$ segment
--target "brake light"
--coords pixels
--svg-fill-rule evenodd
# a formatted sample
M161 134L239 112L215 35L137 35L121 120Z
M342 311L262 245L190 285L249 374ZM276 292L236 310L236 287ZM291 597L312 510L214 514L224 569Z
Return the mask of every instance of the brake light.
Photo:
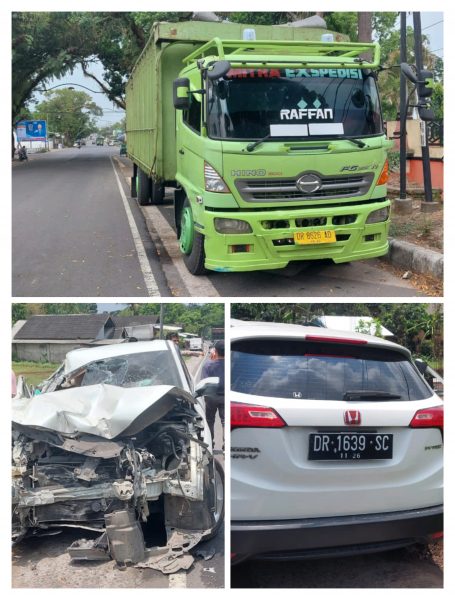
M366 345L368 341L361 339L342 338L334 337L327 337L323 336L307 335L305 338L306 341L318 342L327 343L338 343L356 345Z
M388 160L386 160L384 164L383 168L376 184L377 185L383 185L387 183L389 179L389 167Z
M443 531L442 531L431 534L430 537L434 540L435 540L443 538Z
M237 428L243 427L256 428L280 428L286 426L285 422L274 409L267 407L231 402L231 430Z
M437 406L424 409L418 410L415 414L410 423L409 427L414 428L439 428L442 432L444 427L443 418L443 406Z

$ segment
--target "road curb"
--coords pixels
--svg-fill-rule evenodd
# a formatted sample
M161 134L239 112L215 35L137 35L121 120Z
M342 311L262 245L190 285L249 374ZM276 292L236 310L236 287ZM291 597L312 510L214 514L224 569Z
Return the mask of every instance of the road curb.
M434 277L442 281L443 279L443 254L416 245L411 243L395 239L389 239L389 251L385 258L389 262L394 266L401 267L408 269L414 272Z

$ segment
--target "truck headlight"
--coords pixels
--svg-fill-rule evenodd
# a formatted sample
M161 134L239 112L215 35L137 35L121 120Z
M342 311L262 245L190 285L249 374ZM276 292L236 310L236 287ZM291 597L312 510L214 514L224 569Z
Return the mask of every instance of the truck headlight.
M367 224L369 224L381 222L386 221L389 217L390 208L389 207L385 207L374 211L370 213L366 221Z
M220 218L215 218L214 221L215 230L219 233L228 234L238 234L251 233L252 229L249 223L245 221L236 219Z
M205 162L204 163L204 172L205 190L210 192L225 193L229 193L230 191L222 178L216 170L212 166Z

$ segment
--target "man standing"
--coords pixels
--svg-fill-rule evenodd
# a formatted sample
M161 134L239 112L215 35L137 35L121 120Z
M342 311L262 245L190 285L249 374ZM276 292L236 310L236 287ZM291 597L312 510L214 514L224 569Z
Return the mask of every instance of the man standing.
M206 417L212 436L212 441L214 438L214 426L216 413L217 409L220 418L223 430L223 448L224 446L224 427L225 417L224 394L225 373L224 354L224 341L221 340L216 342L211 354L211 360L209 360L202 366L202 379L210 377L219 377L219 381L218 394L213 396L205 396L206 406Z

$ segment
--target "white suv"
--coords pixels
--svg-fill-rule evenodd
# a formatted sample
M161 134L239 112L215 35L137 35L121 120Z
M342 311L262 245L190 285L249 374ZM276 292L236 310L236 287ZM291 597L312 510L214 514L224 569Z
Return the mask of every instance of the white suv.
M248 557L269 558L290 558L348 554L394 548L418 542L427 542L443 535L443 403L427 384L412 361L408 350L396 344L371 336L310 327L269 323L237 323L231 330L231 549L234 563Z

